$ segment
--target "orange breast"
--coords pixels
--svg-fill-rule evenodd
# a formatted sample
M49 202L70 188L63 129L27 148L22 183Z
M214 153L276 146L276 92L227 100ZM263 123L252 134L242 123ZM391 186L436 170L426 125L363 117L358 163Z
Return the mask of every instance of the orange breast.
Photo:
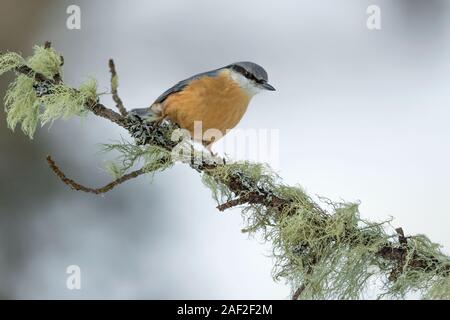
M226 130L234 128L242 118L245 113L251 97L247 94L230 78L228 70L222 70L217 77L206 77L194 80L182 91L171 95L163 102L163 114L176 123L181 127L190 131L193 136L194 132L194 121L201 121L203 132L209 129L218 129L225 136Z

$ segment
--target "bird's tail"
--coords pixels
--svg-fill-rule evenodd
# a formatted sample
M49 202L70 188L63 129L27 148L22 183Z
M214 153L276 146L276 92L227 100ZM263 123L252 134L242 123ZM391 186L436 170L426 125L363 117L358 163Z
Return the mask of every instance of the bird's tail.
M160 104L153 104L153 105L147 108L142 108L132 109L129 113L140 118L147 122L152 122L159 121L163 118Z

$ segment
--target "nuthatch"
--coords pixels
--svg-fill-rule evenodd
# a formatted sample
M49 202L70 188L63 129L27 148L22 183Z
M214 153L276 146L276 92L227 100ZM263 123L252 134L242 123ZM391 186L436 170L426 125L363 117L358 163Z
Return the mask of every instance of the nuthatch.
M194 123L199 120L202 125L202 130L215 129L220 131L224 135L238 124L245 113L252 97L261 90L276 90L268 82L267 72L260 66L251 62L237 62L216 70L200 73L178 83L160 95L149 108L135 109L131 113L151 121L160 121L166 118L174 122L184 129L188 130L194 138ZM218 141L217 137L206 137L202 136L201 141L209 150L213 142Z

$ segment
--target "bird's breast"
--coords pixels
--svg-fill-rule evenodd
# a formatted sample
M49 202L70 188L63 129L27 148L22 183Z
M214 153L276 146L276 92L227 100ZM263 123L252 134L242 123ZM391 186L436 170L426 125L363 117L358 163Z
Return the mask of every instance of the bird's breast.
M194 121L201 121L203 132L209 129L217 129L224 135L226 131L236 126L246 112L251 97L243 90L239 86L229 75L229 70L224 70L214 77L205 77L193 80L183 91L172 94L163 102L163 114L182 127L194 133Z

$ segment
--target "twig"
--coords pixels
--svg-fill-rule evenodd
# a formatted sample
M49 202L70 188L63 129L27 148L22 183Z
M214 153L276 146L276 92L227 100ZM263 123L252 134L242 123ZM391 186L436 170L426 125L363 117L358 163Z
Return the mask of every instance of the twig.
M91 101L85 105L85 107L96 115L111 121L128 130L128 123L127 119L120 114L108 108L102 104L94 101Z
M395 231L397 232L399 240L399 242L402 246L406 246L408 242L406 237L405 237L403 229L400 227L398 228L396 228Z
M294 300L299 300L300 297L306 288L308 281L309 280L304 280L304 281L297 290L293 294L291 299ZM313 263L309 266L307 272L306 270L306 275L311 275L313 271L313 264L314 266L317 262L317 260L316 258L311 262Z
M123 116L127 116L128 113L124 106L124 105L121 99L118 94L117 85L117 73L115 67L115 65L113 59L109 59L109 67L111 75L111 89L112 97L115 103L117 108Z
M284 199L279 197L270 190L263 190L257 186L258 181L248 181L244 184L239 176L230 175L226 181L218 181L225 184L238 198L227 204L222 204L224 209L247 202L254 204L259 204L276 210L281 212L292 203L292 199ZM86 107L96 115L109 120L128 130L130 124L127 118L97 102L86 103ZM115 186L143 173L140 172L133 172L119 179L119 183L112 183L102 188L98 189L92 189L84 187L67 178L57 167L52 166L48 158L49 163L53 170L63 181L74 189L92 193L102 193L109 191ZM404 257L408 250L408 248L396 246L394 243L387 242L376 254L378 256L397 265L403 261ZM437 269L441 264L439 260L433 258L430 266L429 259L425 259L416 254L409 260L408 266L414 269L429 270ZM210 174L219 164L203 163L199 166L196 166L195 169L206 174ZM173 143L168 142L161 146L170 152L173 148ZM318 213L322 215L325 219L329 218L321 208L317 207ZM450 266L445 266L445 270L450 273ZM304 289L295 291L300 295ZM258 189L258 192L253 191ZM98 192L98 190L104 191Z
M298 300L300 296L303 292L305 290L306 286L305 284L302 284L294 293L292 296L292 300Z
M86 193L101 194L105 193L111 190L117 186L127 181L137 177L146 173L142 168L126 174L102 187L98 188L92 188L84 186L67 177L55 163L51 156L47 156L46 160L49 166L52 170L60 179L64 183L74 190L86 192Z
M39 82L48 81L50 80L42 74L37 72L36 72L26 65L23 65L16 67L15 70L17 73L23 74L34 79Z
M247 203L258 204L270 208L288 215L295 214L295 210L284 212L292 203L293 199L284 199L280 197L271 189L262 189L258 187L258 181L253 180L249 180L244 183L239 175L230 174L224 181L219 178L218 182L225 184L236 198L218 206L218 210L224 210L242 204ZM375 254L377 256L397 267L404 262L404 257L408 254L412 254L408 261L408 268L431 272L438 270L443 270L450 274L450 265L444 263L436 257L428 255L426 252L410 252L407 243L407 237L405 237L402 230L397 230L399 237L399 243L387 241L381 247ZM97 194L104 193L112 189L116 186L122 183L145 173L142 169L127 174L103 187L96 189L83 186L68 178L57 166L50 156L46 158L50 167L59 178L72 189ZM84 106L96 115L109 120L130 131L130 125L136 125L122 114L116 112L95 101L90 101ZM23 65L16 68L16 72L21 73L40 81L48 80L52 83L55 83L54 79L46 79L46 77L32 70L27 66ZM203 163L192 167L198 171L208 175L212 174L218 164ZM303 283L294 293L292 298L298 299L307 286ZM164 141L158 143L170 152L173 148L173 142L169 141ZM389 279L395 282L395 277L403 271L399 269L394 269L392 275L395 276ZM326 219L331 218L318 207L316 212ZM371 237L367 234L367 242L378 241L381 239ZM153 139L149 142L145 143L152 143Z
M235 199L230 200L224 203L217 206L216 208L220 211L224 211L230 208L244 204L248 202L250 202L249 201L248 197L242 196L242 197Z
M108 108L102 104L95 101L90 101L86 103L85 107L96 115L102 117L111 121L128 130L128 122L126 118L120 114ZM37 81L41 82L46 81L51 84L55 84L56 83L55 79L49 79L42 74L34 71L29 67L25 65L22 65L15 68L16 72L27 76L33 78Z

